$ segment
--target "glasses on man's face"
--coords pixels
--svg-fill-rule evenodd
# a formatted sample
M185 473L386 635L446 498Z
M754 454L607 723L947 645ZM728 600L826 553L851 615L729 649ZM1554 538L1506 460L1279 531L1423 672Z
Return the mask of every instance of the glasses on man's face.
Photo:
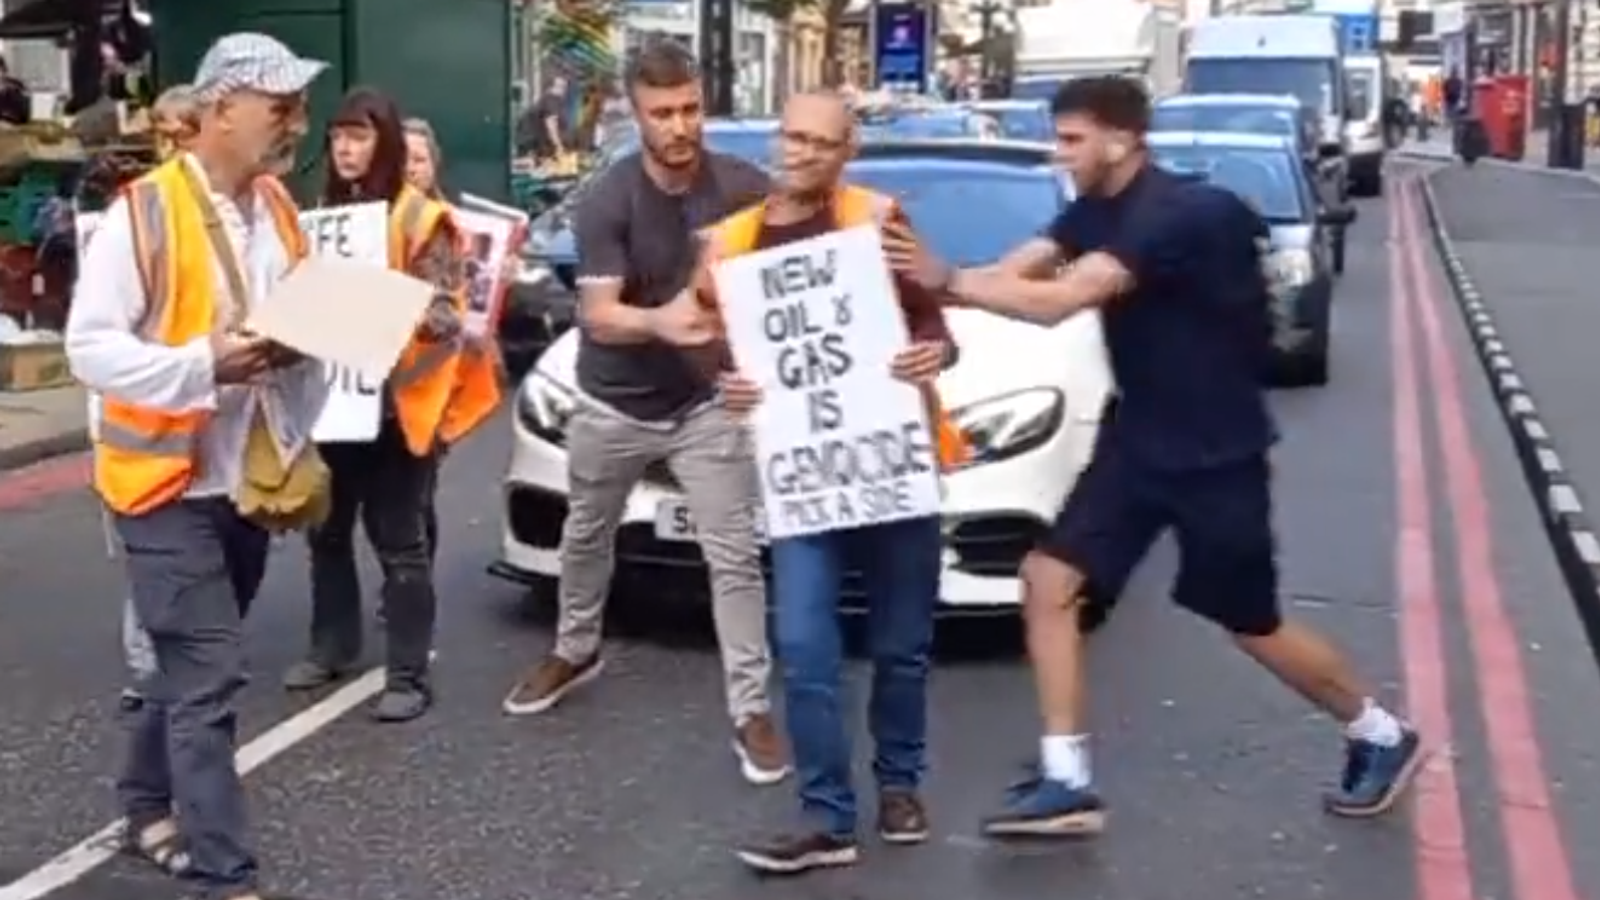
M836 137L794 129L784 129L779 132L779 139L785 149L799 149L820 154L836 153L845 147L845 139Z

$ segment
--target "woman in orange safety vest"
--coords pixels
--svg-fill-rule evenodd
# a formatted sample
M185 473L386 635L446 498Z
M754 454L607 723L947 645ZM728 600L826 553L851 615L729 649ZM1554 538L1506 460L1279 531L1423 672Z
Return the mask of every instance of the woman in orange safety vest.
M357 88L347 95L328 126L324 206L388 203L389 266L434 284L436 294L412 341L383 385L365 386L348 379L355 392L379 394L382 409L375 439L367 442L323 443L320 448L333 476L331 513L310 536L313 606L310 653L285 674L285 688L304 691L338 680L360 662L363 635L360 586L354 557L353 534L358 516L378 558L383 575L382 600L386 633L386 687L373 704L373 716L381 722L407 721L423 714L433 702L428 675L436 611L436 596L424 519L432 500L446 411L457 386L463 301L459 236L446 206L405 184L405 144L399 110L391 99L371 89Z
M469 335L457 368L457 383L441 429L441 453L489 418L501 401L501 364L494 338L495 321L489 333L475 339ZM448 200L439 184L439 173L443 160L436 136L429 122L411 117L403 123L406 145L406 180L411 186L434 200L448 204ZM436 558L438 547L438 524L435 506L431 494L425 520L431 555ZM501 283L508 284L517 262L515 255L508 255Z

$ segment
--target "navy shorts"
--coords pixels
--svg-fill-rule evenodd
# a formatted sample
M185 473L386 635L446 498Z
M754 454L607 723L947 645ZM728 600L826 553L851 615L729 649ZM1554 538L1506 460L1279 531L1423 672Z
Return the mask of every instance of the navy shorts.
M1175 472L1149 468L1121 452L1097 452L1078 480L1039 549L1081 571L1087 581L1085 593L1100 604L1113 605L1129 577L1163 530L1174 530L1180 556L1173 596L1177 604L1239 635L1271 635L1281 625L1270 487L1270 466L1265 456L1201 470Z

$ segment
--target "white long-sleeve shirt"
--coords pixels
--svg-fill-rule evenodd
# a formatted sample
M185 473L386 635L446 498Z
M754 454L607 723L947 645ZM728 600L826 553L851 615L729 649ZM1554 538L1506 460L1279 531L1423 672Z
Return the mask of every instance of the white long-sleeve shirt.
M201 437L198 473L186 496L235 496L241 481L244 448L257 403L265 403L266 418L280 445L293 454L303 446L328 397L328 386L322 363L309 359L269 374L259 384L247 385L216 385L210 338L202 337L177 347L146 341L136 330L148 307L136 258L131 217L125 201L119 198L107 211L84 253L66 327L65 348L73 375L91 391L135 405L174 412L215 411ZM236 303L246 311L265 300L290 269L291 254L278 235L268 203L257 194L248 214L229 197L213 190L211 196L245 278L251 297L230 299L227 275L209 246L219 316ZM208 184L204 171L192 158L186 158L203 185Z

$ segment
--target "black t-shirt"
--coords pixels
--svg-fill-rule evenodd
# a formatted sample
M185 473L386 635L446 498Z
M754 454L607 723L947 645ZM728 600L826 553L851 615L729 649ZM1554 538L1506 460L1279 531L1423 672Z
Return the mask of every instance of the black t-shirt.
M688 286L700 249L695 233L762 199L770 188L766 174L749 162L707 151L694 186L680 195L667 194L649 178L637 153L615 162L586 189L575 215L579 281L615 279L622 282L622 302L634 306L652 308L667 303ZM657 343L614 345L599 343L583 332L575 369L579 389L626 415L650 422L678 417L711 397L714 387L705 373L677 348Z
M1102 310L1103 331L1118 393L1115 416L1105 423L1103 446L1126 452L1145 465L1165 470L1197 470L1263 455L1277 437L1260 383L1270 349L1267 288L1261 268L1261 241L1268 233L1262 220L1233 194L1210 185L1181 179L1151 167L1115 198L1080 197L1047 230L1069 258L1096 251L1110 253L1134 274L1135 286L1130 295L1112 300Z

